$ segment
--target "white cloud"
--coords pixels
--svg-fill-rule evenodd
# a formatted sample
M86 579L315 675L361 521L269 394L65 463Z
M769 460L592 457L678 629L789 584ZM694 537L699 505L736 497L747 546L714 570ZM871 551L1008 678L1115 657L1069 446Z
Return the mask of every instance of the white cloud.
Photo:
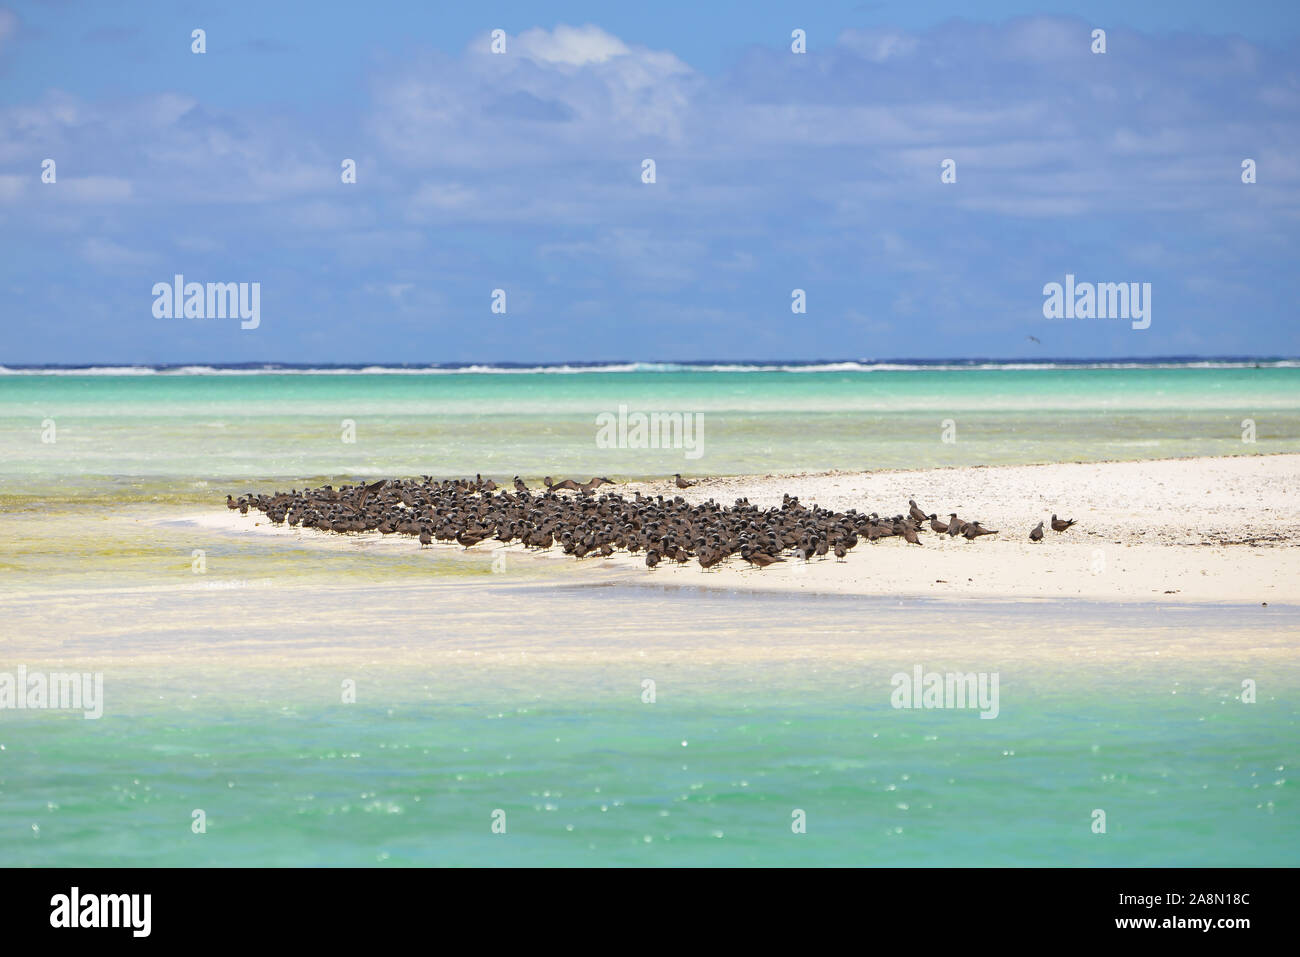
M14 202L21 196L31 178L13 174L0 174L0 202Z
M839 43L847 48L856 50L873 63L882 63L888 60L908 57L916 51L919 41L914 37L894 31L876 31L846 30L840 36Z
M84 240L81 249L83 258L93 265L106 268L138 266L150 264L156 258L149 253L131 249L116 242L95 237Z
M792 56L780 46L758 50L723 76L699 75L670 52L637 46L592 25L530 29L510 38L507 56L494 56L478 40L461 55L409 59L374 77L368 109L338 121L351 138L344 145L329 144L319 129L254 112L217 112L189 95L169 91L108 105L53 90L34 103L0 109L0 202L19 208L33 199L24 171L33 154L58 158L60 195L83 203L283 205L271 225L339 236L384 221L438 226L474 223L600 225L678 214L714 234L744 235L787 204L811 205L831 227L845 227L901 202L1038 218L1212 208L1218 200L1196 184L1223 171L1226 182L1242 155L1261 159L1261 184L1295 183L1300 177L1294 117L1300 106L1282 58L1238 39L1122 37L1143 55L1106 60L1105 83L1058 58L1089 57L1087 22L1071 18L1035 17L994 24L949 23L928 31L850 30L812 59ZM340 187L337 166L363 136L374 153L362 167L362 187ZM1181 78L1188 58L1221 64L1193 95ZM938 163L949 156L958 161L958 184L938 194ZM658 183L640 184L640 163L647 156L658 162ZM1260 130L1277 139L1265 165ZM1237 82L1243 70L1255 75L1246 93ZM979 82L967 82L971 62L980 64ZM1273 205L1295 209L1296 199L1285 195Z
M475 190L456 183L425 183L420 186L412 197L412 203L418 206L431 207L441 210L455 210L464 209L479 201L479 195Z
M512 41L514 51L525 57L544 63L571 66L580 66L593 63L604 63L612 57L625 56L630 52L628 46L616 37L592 25L577 27L561 25L551 32L539 27L525 31Z
M57 197L87 203L102 203L123 202L131 198L133 190L130 182L119 177L101 176L89 176L77 178L65 178L61 176L55 184L51 184L49 188L57 191Z

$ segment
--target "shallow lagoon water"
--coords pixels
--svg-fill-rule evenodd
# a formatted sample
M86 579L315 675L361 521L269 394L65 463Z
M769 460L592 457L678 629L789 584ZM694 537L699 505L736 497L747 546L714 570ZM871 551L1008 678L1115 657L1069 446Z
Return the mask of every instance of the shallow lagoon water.
M577 374L337 375L0 375L0 499L49 491L85 496L167 497L194 492L196 482L296 482L337 477L431 474L440 476L602 474L621 479L683 474L742 474L824 469L905 468L1300 451L1300 366L1256 368L981 369L803 373L682 371ZM616 414L623 405L631 412L681 412L703 417L698 458L683 449L599 448L597 415ZM1242 443L1244 420L1255 422L1255 443ZM54 423L56 442L41 442L46 422ZM949 419L953 441L941 441ZM348 422L356 441L343 441Z
M0 612L22 636L7 654L35 668L104 672L105 716L97 721L61 712L9 712L0 726L0 838L12 864L415 864L1262 865L1297 864L1295 784L1300 696L1297 610L1238 606L1215 609L1046 603L991 604L742 595L708 590L494 583L355 587L273 580L230 588L185 586L68 594L78 613L58 631L43 630L45 597L0 599ZM927 670L997 673L999 717L986 721L974 710L904 710L891 707L892 676L920 664ZM1240 701L1244 679L1258 682L1257 703ZM193 810L207 814L207 834L190 833ZM1091 814L1106 811L1107 834L1093 834ZM807 834L790 831L796 809L807 814ZM497 810L505 811L506 834L490 830ZM343 703L344 682L354 682L356 703Z
M1257 419L1260 452L1300 449L1296 368L855 374L695 373L571 376L0 377L0 668L102 672L106 699L101 720L58 711L0 711L0 853L9 865L456 865L721 864L934 865L1296 865L1300 846L1294 770L1300 757L1300 610L1286 607L969 602L747 595L701 588L630 587L572 563L514 558L497 574L489 556L442 551L338 549L204 528L184 517L222 506L228 489L301 486L314 477L392 474L649 474L972 464L1242 452L1240 420ZM697 462L594 448L594 415L622 404L706 412L706 454ZM975 711L893 709L892 675L922 668L999 675L999 717L983 721ZM956 418L958 442L938 441L941 419ZM356 419L358 442L340 443L340 419ZM57 422L58 442L39 442L45 417ZM207 833L191 832L194 810L206 813ZM1256 683L1256 703L1241 702L1243 681ZM1096 809L1107 813L1106 834L1091 830ZM806 813L807 833L791 832L794 812ZM506 834L492 833L495 810L505 811Z

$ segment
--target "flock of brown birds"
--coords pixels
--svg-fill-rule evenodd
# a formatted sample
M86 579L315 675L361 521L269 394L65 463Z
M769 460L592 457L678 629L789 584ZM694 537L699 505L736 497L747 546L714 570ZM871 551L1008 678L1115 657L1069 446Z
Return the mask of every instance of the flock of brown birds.
M545 491L533 491L516 475L511 492L484 478L437 481L426 475L420 479L393 480L265 494L227 495L227 506L246 515L250 508L264 513L272 523L343 533L373 531L417 537L421 545L452 541L468 548L486 539L544 549L557 545L576 558L613 555L617 551L643 555L649 569L666 560L684 563L694 558L707 570L736 555L758 569L795 557L805 560L833 556L839 560L860 543L895 537L919 546L926 523L934 533L968 541L1000 532L950 514L946 523L909 500L909 513L890 517L806 506L787 494L780 507L758 508L742 497L728 507L709 501L693 505L678 497L594 493L603 484L615 484L601 476L584 483L544 478ZM1062 533L1075 522L1051 516L1051 530ZM1031 541L1042 541L1043 521L1028 534ZM682 490L696 484L675 475L675 485Z

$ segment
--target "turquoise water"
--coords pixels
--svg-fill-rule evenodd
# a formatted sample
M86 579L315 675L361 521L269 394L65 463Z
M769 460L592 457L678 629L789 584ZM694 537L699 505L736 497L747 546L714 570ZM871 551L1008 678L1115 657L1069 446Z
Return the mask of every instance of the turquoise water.
M1295 770L1300 748L1300 669L1293 652L1297 612L1265 608L1141 610L1052 603L975 608L913 602L761 597L632 589L483 588L472 603L428 585L361 595L345 590L190 592L185 617L154 615L163 592L122 604L91 598L101 629L117 627L110 654L99 637L25 640L24 655L105 671L105 717L97 721L52 712L6 714L0 725L0 841L9 864L523 865L1294 865L1300 862ZM1000 674L999 715L984 721L973 711L892 709L890 675L916 666ZM9 621L38 620L39 601L0 602ZM301 629L286 633L282 606L304 600ZM1254 677L1261 688L1255 705L1239 701L1241 679ZM207 833L191 833L193 810L206 813ZM341 703L344 680L356 681L356 704ZM1105 835L1090 829L1097 808L1108 815ZM806 834L790 829L796 810L806 813ZM538 621L558 623L559 635L539 635ZM496 811L505 813L505 834L491 831ZM655 681L654 703L643 701L644 680Z
M800 373L691 371L555 374L0 375L0 493L21 494L34 488L57 488L73 494L176 494L180 483L390 474L487 475L606 474L616 478L828 469L896 468L1300 451L1300 366L1259 368L1112 368L909 370ZM632 411L698 413L704 426L697 459L681 448L599 448L597 415L618 413L620 405ZM1255 422L1255 443L1242 442L1244 419ZM352 422L355 441L345 441L345 422ZM50 419L55 442L41 441Z
M8 865L1123 864L1296 865L1300 831L1293 770L1300 755L1300 609L838 599L623 587L572 565L520 559L498 576L488 555L333 549L203 526L184 516L224 511L225 491L360 475L658 475L951 465L1300 451L1300 368L993 369L793 372L648 371L545 374L0 375L0 668L103 673L106 711L98 721L63 712L0 710L0 852ZM892 709L890 676L917 666L999 674L1000 715ZM703 414L703 455L689 460L680 449L597 448L595 416L628 409ZM1258 683L1257 703L1239 700L1244 680ZM1244 418L1256 421L1257 442L1242 443ZM1092 833L1093 810L1106 811L1106 834ZM207 833L191 832L193 810L207 814ZM356 682L357 703L342 703L343 681ZM355 422L356 442L342 442L341 420ZM806 813L807 833L791 832L793 812ZM956 442L942 442L943 420L953 419ZM491 832L496 810L505 812L506 834ZM208 565L201 576L190 566L197 547ZM656 701L642 701L644 680L655 681Z

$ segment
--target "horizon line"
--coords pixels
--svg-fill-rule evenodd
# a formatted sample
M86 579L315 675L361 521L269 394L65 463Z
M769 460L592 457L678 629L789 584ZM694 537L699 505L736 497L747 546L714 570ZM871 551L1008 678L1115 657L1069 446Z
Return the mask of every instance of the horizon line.
M984 356L927 358L905 357L852 357L797 359L764 358L642 359L620 358L604 359L395 361L374 360L334 361L296 361L262 360L221 361L201 360L155 362L146 361L22 362L0 362L0 369L23 370L133 369L178 369L191 368L236 369L353 369L376 368L407 369L445 369L490 368L518 369L568 367L583 368L622 366L741 366L786 367L844 365L965 365L986 364L1015 365L1156 364L1210 362L1235 363L1259 363L1300 362L1300 355L1171 354L1167 355L1070 357L1050 356Z

